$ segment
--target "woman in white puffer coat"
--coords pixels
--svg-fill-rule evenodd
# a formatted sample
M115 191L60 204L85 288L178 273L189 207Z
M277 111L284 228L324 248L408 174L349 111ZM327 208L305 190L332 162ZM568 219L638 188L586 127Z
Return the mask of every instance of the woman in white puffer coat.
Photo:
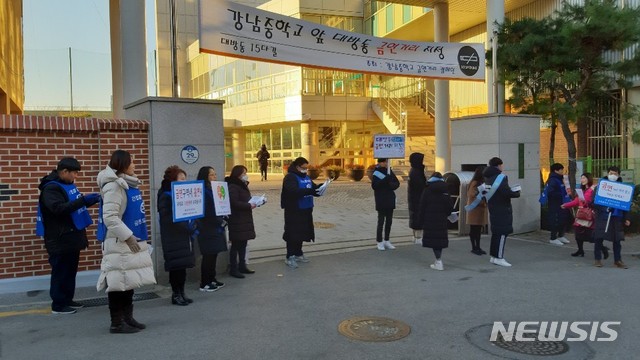
M138 186L140 182L135 175L135 167L128 152L123 150L116 150L112 155L108 166L98 174L97 181L102 194L101 214L98 229L98 240L103 241L102 247L103 253L100 276L97 285L98 292L106 287L111 317L110 333L134 333L147 327L136 321L132 316L133 308L132 299L135 288L156 283L151 258L146 240L148 239L144 205Z

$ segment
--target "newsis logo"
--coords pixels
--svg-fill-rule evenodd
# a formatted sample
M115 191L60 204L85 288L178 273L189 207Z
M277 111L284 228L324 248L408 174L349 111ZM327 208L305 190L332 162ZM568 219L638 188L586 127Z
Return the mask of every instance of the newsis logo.
M464 46L459 50L458 57L458 62L461 70L464 74L468 76L472 76L476 74L479 69L480 65L479 56L476 50L469 46Z
M494 322L491 334L490 341L493 342L497 341L499 334L506 341L526 342L531 341L569 341L573 342L589 340L590 341L605 341L609 342L617 340L618 335L618 331L611 328L614 326L619 327L622 323L619 321L606 321L602 322L594 321L579 321L569 322L565 321L561 322L555 321L521 321L523 322L510 321L507 329L503 322Z

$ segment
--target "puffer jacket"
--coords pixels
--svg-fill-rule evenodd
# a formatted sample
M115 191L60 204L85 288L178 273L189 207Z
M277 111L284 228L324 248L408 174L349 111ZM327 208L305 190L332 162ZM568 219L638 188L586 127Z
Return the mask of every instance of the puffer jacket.
M103 256L101 266L101 272L97 285L98 291L106 287L106 292L131 290L142 286L156 283L153 269L153 265L146 241L137 242L141 250L134 254L125 242L133 233L123 222L122 218L127 206L127 191L130 185L122 178L117 176L114 170L108 166L98 174L97 181L100 188L103 201L103 221L107 229L105 240L102 245Z

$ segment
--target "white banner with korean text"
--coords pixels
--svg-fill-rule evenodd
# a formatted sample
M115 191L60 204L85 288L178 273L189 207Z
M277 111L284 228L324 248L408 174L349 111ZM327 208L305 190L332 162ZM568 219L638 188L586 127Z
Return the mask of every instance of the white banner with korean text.
M388 74L434 78L485 81L485 60L484 45L479 43L434 43L407 41L376 37L342 30L274 13L224 0L199 0L200 28L200 52L279 63L366 73Z

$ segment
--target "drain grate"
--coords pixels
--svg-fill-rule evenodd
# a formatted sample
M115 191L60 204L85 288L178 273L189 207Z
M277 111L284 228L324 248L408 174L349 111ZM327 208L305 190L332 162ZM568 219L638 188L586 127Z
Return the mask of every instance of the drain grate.
M352 339L364 341L378 342L393 341L406 337L411 331L410 327L404 323L394 319L379 317L354 317L343 321L339 324L338 331L343 335Z
M108 297L102 297L100 298L95 298L77 301L82 304L86 307L92 307L108 305ZM133 295L133 301L139 301L160 298L160 296L152 292L146 293L137 293Z
M313 223L315 228L323 229L327 229L334 228L335 226L335 224L323 222L315 222Z
M536 339L532 341L506 341L501 334L498 334L496 341L491 343L497 346L507 350L523 354L543 356L554 356L563 354L569 351L569 345L563 341L537 341L538 333L534 334L532 333L525 337L529 338L530 337Z

